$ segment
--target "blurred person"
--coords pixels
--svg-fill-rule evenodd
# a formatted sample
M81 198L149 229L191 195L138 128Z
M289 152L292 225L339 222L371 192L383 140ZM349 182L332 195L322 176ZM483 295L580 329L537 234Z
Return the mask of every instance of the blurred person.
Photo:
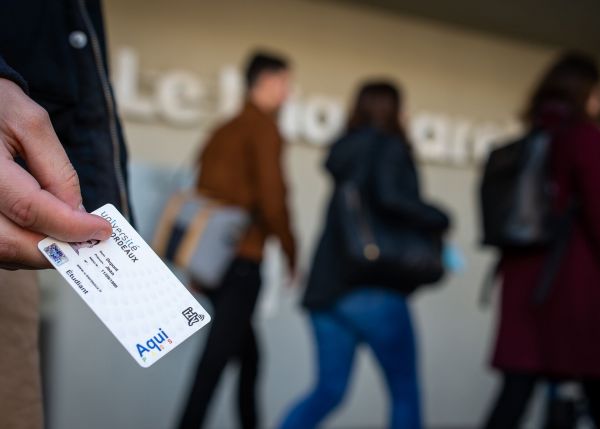
M126 184L126 152L108 78L100 1L94 0L4 0L0 6L0 342L6 346L0 358L0 428L43 428L38 346L39 296L35 272L16 269L50 268L37 248L37 243L47 235L66 241L79 242L108 239L112 229L108 222L85 211L84 206L93 209L106 203L113 203L127 216L129 212Z
M535 304L533 298L552 250L548 247L518 250L502 250L498 273L502 279L500 317L492 365L501 372L503 379L502 386L484 427L491 429L518 428L537 382L545 378L557 383L563 380L574 380L580 382L596 427L600 427L600 301L600 203L598 195L600 184L600 131L597 124L600 113L600 95L598 66L592 58L579 54L565 54L551 66L535 89L527 107L525 118L529 128L542 130L550 135L549 175L552 183L552 210L558 214L565 213L574 201L576 209L562 255L555 265L556 269L551 286L543 302Z
M402 98L398 88L392 83L375 81L365 84L360 90L346 132L333 146L326 164L326 169L333 178L335 187L332 195L322 236L316 252L303 303L307 309L316 345L316 360L317 370L315 387L292 408L279 426L283 429L308 429L317 427L343 400L351 374L357 347L362 343L370 347L382 370L388 390L391 410L389 428L420 429L422 423L415 340L407 297L396 288L381 286L377 283L352 286L345 272L344 245L339 228L338 212L345 209L339 203L342 185L356 176L365 163L371 163L367 173L365 194L379 195L388 205L370 199L371 210L392 214L394 221L433 231L444 231L449 225L449 219L439 210L421 203L418 178L409 143L400 120L402 113ZM407 206L416 209L412 216L407 216Z
M225 203L245 208L252 216L252 223L240 245L237 258L231 265L221 285L216 289L204 291L213 306L211 327L207 341L195 375L179 427L183 429L196 429L202 426L213 394L223 371L230 361L237 360L240 365L238 392L239 417L242 427L246 429L257 427L256 383L258 374L259 354L256 336L252 324L252 317L261 286L260 269L266 237L273 236L279 240L287 258L290 274L295 272L296 248L286 201L287 195L282 166L283 141L276 123L277 114L289 94L290 70L286 60L275 55L259 52L250 58L245 71L247 95L245 104L239 114L216 130L204 148L199 160L201 167L197 187L200 192ZM202 285L193 285L197 289L202 289Z

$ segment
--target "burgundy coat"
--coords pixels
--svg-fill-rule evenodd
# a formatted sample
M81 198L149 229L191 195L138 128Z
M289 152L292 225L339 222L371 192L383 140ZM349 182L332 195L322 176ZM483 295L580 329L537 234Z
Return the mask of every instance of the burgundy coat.
M565 378L600 377L600 131L594 123L580 121L563 130L552 142L551 171L557 187L556 209L564 213L574 195L579 203L580 207L567 247L548 297L542 305L535 305L532 298L539 281L540 272L547 253L542 251L522 253L504 252L500 267L502 279L501 309L493 365L503 371L514 371Z

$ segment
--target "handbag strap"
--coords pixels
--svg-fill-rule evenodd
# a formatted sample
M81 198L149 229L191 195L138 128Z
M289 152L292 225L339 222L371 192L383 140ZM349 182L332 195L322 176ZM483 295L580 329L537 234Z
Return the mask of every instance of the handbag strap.
M534 304L539 305L544 303L549 294L557 274L561 266L561 262L567 250L568 244L575 221L577 213L577 204L574 199L569 205L566 213L562 218L559 224L557 237L544 263L538 285L534 291L533 300Z
M175 262L182 267L187 267L191 260L200 238L203 234L208 223L211 217L214 213L217 207L211 204L209 204L202 210L198 212L191 222L175 255Z
M500 268L502 257L498 257L496 261L492 264L486 273L482 284L479 296L479 303L481 308L487 308L491 301L492 293Z
M152 246L159 255L164 256L167 248L169 237L178 214L188 197L186 193L180 192L172 196L167 203L159 220L157 228L154 235Z
M160 255L164 255L167 251L168 241L177 218L185 203L201 196L205 201L204 212L213 212L224 205L222 201L205 194L201 191L181 191L173 194L168 201L159 220L152 244L156 252Z

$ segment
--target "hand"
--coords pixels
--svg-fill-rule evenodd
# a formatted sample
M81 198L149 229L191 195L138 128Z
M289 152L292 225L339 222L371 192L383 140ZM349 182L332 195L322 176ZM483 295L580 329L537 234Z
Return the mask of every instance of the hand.
M109 238L111 231L110 223L97 216L88 214L83 207L78 177L54 131L46 111L34 102L12 81L0 78L0 268L10 269L25 268L48 268L48 264L37 248L37 244L46 234L62 241L77 242L93 239L102 240ZM29 173L15 162L15 156L19 156L27 163Z

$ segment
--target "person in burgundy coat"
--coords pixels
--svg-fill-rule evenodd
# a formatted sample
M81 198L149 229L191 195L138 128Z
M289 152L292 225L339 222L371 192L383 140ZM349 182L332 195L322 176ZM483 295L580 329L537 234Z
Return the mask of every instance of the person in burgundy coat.
M547 297L541 304L535 304L533 298L549 250L504 251L499 268L502 279L500 318L492 365L503 373L503 385L485 428L517 428L536 384L542 378L552 380L574 380L580 382L586 395L594 423L600 428L600 131L596 122L600 114L599 75L597 65L592 59L580 54L565 54L550 68L533 94L525 117L529 127L546 129L552 135L550 166L555 195L554 203L557 213L565 213L573 200L577 202L577 209L566 247Z

